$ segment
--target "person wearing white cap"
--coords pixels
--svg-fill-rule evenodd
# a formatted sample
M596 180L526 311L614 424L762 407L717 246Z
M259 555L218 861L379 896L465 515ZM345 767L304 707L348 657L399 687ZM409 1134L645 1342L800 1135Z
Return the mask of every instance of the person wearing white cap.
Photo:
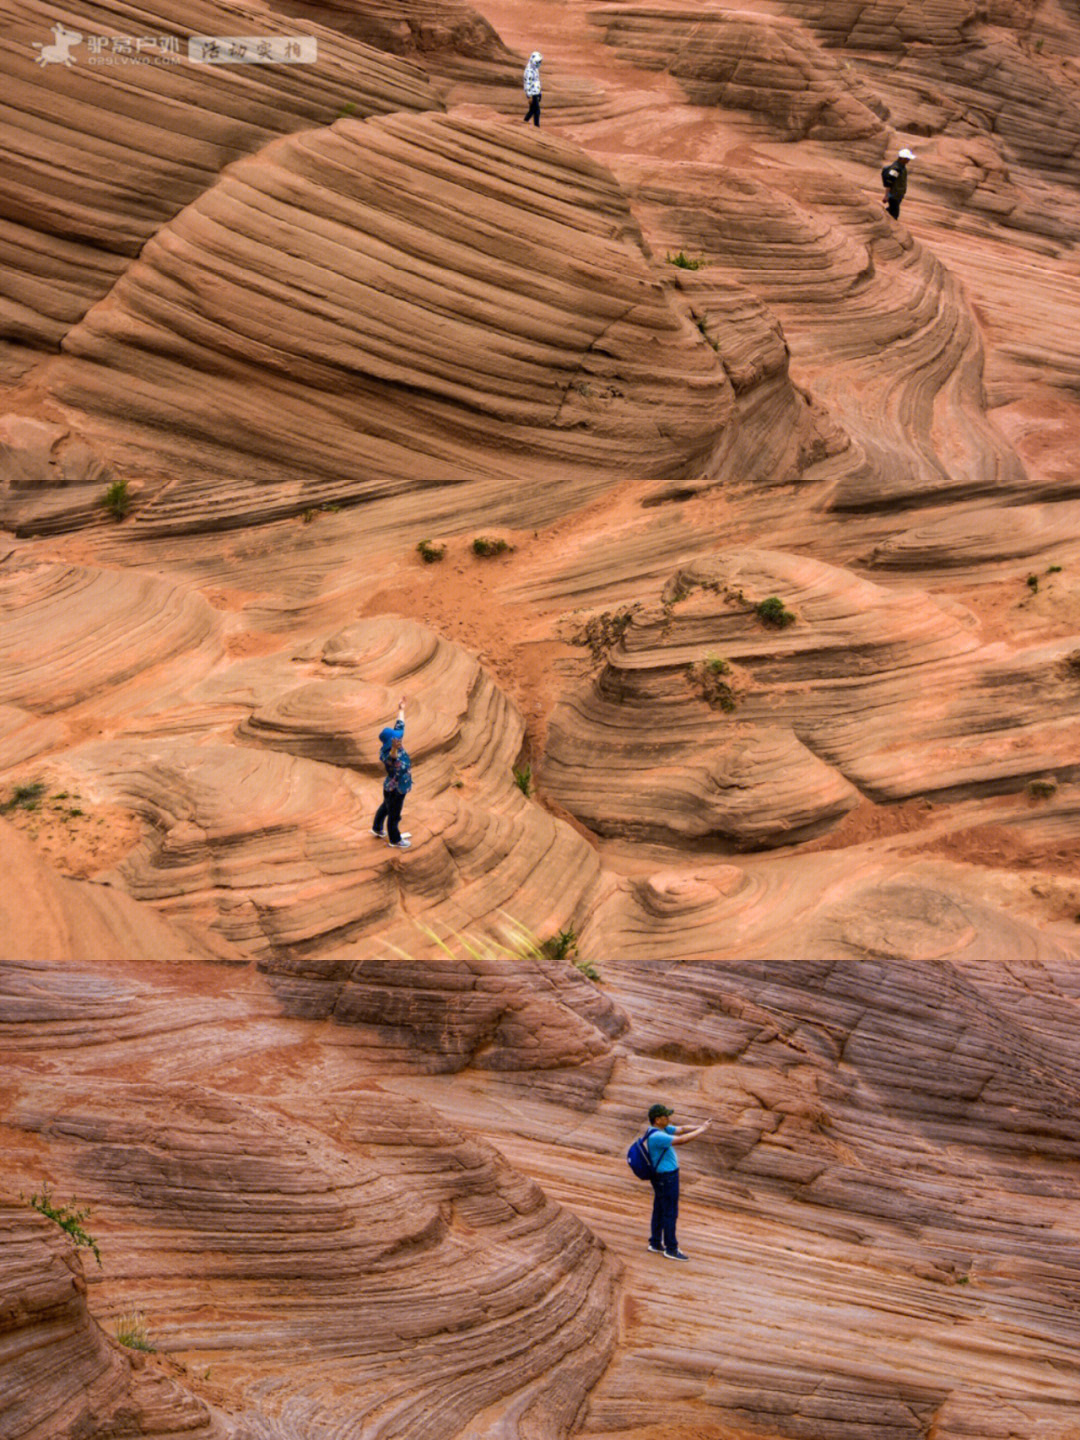
M893 220L899 218L900 206L907 190L907 164L917 158L909 148L900 149L897 159L884 167L881 173L885 191L883 202Z

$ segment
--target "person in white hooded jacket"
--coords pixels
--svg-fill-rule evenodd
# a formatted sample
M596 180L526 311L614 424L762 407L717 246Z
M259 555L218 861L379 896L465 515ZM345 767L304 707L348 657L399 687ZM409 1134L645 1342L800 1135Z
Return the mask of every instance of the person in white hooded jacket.
M525 124L531 119L538 128L540 124L540 111L542 87L539 68L543 58L540 52L534 51L530 56L524 72L524 90L529 99L529 108L524 118Z

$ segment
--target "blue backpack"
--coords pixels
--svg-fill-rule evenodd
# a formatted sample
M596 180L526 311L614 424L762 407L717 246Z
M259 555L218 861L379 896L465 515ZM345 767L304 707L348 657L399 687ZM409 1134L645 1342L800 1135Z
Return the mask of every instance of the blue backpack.
M637 1138L630 1146L627 1153L627 1162L634 1175L643 1180L650 1180L656 1172L649 1151L647 1142L649 1137L657 1127L649 1126L644 1135Z

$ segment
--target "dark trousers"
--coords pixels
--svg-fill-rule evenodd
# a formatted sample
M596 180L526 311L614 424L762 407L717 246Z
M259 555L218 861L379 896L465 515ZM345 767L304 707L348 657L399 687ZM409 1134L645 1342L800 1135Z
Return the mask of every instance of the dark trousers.
M650 1180L654 1191L654 1203L652 1215L650 1244L674 1254L679 1249L676 1233L679 1197L679 1170L673 1171L654 1173Z
M373 822L373 830L381 832L385 824L388 837L391 843L396 844L400 841L400 821L405 795L395 790L384 790L383 801L376 812Z
M538 128L540 123L540 115L541 95L534 95L529 97L529 108L524 118L525 124L531 119Z
M895 219L899 218L901 198L889 194L886 201L886 206L891 217Z

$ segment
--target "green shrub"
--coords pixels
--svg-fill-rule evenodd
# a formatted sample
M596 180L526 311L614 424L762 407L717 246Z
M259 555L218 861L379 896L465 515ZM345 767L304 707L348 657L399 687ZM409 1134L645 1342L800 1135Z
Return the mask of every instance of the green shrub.
M710 656L706 660L688 666L688 675L704 700L713 708L719 708L728 713L736 709L736 696L730 684L721 677L730 674L730 668L727 662L719 656Z
M600 972L589 962L580 960L575 962L575 966L584 977L596 983L600 983L602 978Z
M29 811L34 811L38 809L39 803L46 791L46 785L42 782L36 781L29 784L16 786L7 801L0 805L0 813L8 813L17 809L23 809Z
M100 1268L101 1258L97 1241L84 1229L84 1223L89 1217L89 1209L76 1210L77 1200L69 1206L54 1204L48 1190L47 1184L43 1183L41 1194L30 1195L29 1204L40 1213L52 1220L68 1234L77 1248L90 1248Z
M1028 574L1026 582L1033 594L1037 594L1039 587L1039 580L1037 575L1033 574Z
M574 928L569 926L544 942L541 947L543 953L552 959L563 960L578 952L577 939Z
M1029 782L1027 789L1030 796L1036 799L1048 799L1056 793L1058 787L1056 779L1052 778L1034 779Z
M588 645L596 659L603 659L609 650L619 643L633 622L633 613L630 608L617 612L606 612L591 617L586 623L583 629L574 639L574 643Z
M531 765L526 764L520 768L515 767L513 771L514 781L523 794L527 797L531 794L532 779L531 774Z
M474 554L481 557L490 557L504 553L513 549L505 539L480 536L475 538L472 543L472 549Z
M112 482L105 490L101 503L111 516L117 521L121 521L130 511L132 500L129 494L127 480L119 479Z
M149 1341L145 1319L141 1312L135 1311L117 1318L114 1334L118 1342L128 1348L140 1351L151 1352L154 1348Z
M424 563L429 564L437 563L444 558L447 546L434 544L427 538L417 543L417 551Z
M793 613L787 610L778 596L770 596L756 605L755 609L756 613L763 623L776 628L784 628L794 623L796 617Z
M667 262L679 268L694 271L698 270L704 266L706 262L702 259L691 259L681 250L676 254L667 256Z

